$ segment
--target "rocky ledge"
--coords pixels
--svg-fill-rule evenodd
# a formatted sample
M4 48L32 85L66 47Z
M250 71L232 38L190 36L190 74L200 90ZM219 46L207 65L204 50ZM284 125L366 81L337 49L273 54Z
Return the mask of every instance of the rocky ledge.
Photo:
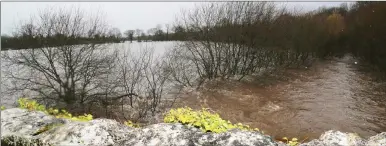
M76 145L99 146L116 146L137 145L135 146L148 145L182 146L191 145L209 145L262 146L285 146L286 144L279 142L275 142L271 137L257 132L253 132L234 130L224 133L219 134L211 133L202 133L199 129L179 124L172 124L160 123L141 128L132 128L112 120L106 119L97 119L86 122L77 122L64 119L59 119L38 111L29 111L24 109L14 108L1 111L1 141L2 145L59 145L72 146ZM381 133L368 139L363 139L352 133L345 133L338 131L326 131L319 139L313 140L307 143L300 144L300 146L386 146L386 132ZM52 127L44 130L48 126Z

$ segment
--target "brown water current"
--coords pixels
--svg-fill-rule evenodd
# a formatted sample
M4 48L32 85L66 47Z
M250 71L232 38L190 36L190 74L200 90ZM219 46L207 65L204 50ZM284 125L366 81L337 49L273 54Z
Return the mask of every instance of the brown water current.
M261 129L267 134L279 139L284 136L289 137L295 137L307 141L311 139L317 138L324 132L328 130L336 130L356 133L363 137L368 137L386 131L386 93L380 88L380 84L372 81L369 76L357 70L355 65L350 57L346 57L342 59L319 62L310 69L302 70L287 70L284 78L288 79L262 86L258 84L258 80L247 83L217 81L219 82L207 84L200 92L189 93L178 103L174 106L189 106L196 109L202 107L208 107L212 110L218 113L225 119L235 122L240 122ZM269 80L269 76L265 79Z

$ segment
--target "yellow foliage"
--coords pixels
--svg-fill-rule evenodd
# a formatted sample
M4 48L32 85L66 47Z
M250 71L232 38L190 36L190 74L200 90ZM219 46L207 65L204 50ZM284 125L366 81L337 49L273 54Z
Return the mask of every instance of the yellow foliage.
M29 109L27 110L34 111L32 110L39 111L45 111L45 107L42 105L38 104L35 100L31 100L26 98L19 98L18 101L20 108Z
M129 121L124 122L124 124L130 127L139 128L140 128L140 125L136 123L133 123L133 122L129 120Z
M86 114L79 116L74 116L65 110L60 110L51 108L47 109L46 109L44 105L41 105L34 100L29 99L25 98L19 98L18 100L19 106L20 108L27 109L31 111L41 111L54 116L57 118L64 118L76 121L89 121L93 119L93 116L90 114Z
M232 129L237 129L249 131L261 131L257 128L251 128L247 125L243 125L242 123L233 124L229 121L224 120L217 114L209 112L208 110L204 108L198 111L194 111L188 107L182 108L172 109L165 115L164 120L165 123L181 123L185 125L193 126L199 128L204 132L213 132L218 133L225 132ZM79 116L74 116L70 113L65 110L60 110L52 108L46 109L45 106L38 104L36 101L25 98L20 98L18 101L20 108L37 111L42 111L50 115L52 115L58 118L64 118L76 121L89 121L93 119L93 116L90 114L86 114ZM295 146L299 145L298 138L293 138L289 141L287 137L282 138L287 140L287 144L291 146ZM47 125L37 131L36 134L44 132L54 127L60 125ZM136 128L140 128L140 125L129 120L124 123L125 125ZM2 105L1 110L6 109ZM260 132L264 134L263 130Z
M1 106L1 110L5 110L5 106Z
M287 145L292 146L297 146L301 143L299 143L297 138L292 138L290 141L287 137L283 137L284 140L286 140Z
M238 129L242 130L255 131L259 131L259 129L257 128L251 128L247 125L244 125L240 123L234 124L233 124L229 121L223 120L218 114L210 113L207 109L203 108L202 110L198 111L194 111L190 108L188 107L184 107L186 108L182 108L172 109L165 115L164 120L165 123L181 123L186 125L190 125L201 129L204 132L213 132L218 133L225 132L229 130L237 128Z

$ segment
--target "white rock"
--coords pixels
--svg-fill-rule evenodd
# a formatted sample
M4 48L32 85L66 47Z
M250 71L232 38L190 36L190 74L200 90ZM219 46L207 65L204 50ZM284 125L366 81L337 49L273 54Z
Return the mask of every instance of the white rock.
M8 109L1 111L1 136L12 135L16 134L23 135L26 137L30 137L40 129L45 126L49 124L55 124L66 123L66 121L61 119L58 119L54 117L38 111L29 111L25 109L15 108L11 108L13 109Z
M132 128L122 124L114 120L104 119L95 119L88 122L78 122L59 119L41 112L36 112L15 108L1 111L1 132L2 140L13 136L21 139L25 141L30 141L47 143L55 145L88 146L108 146L113 145L121 146L132 145L139 146L152 145L167 146L171 145L176 146L197 145L246 146L284 146L284 143L273 141L271 137L262 134L258 132L252 132L236 130L232 130L228 132L218 134L214 133L204 133L200 130L194 127L180 124L172 124L160 123L141 128ZM368 140L364 140L355 134L351 133L345 133L338 131L329 130L319 137L321 138L299 145L302 146L386 146L386 132L377 135L369 138ZM34 135L39 129L48 124L57 124L64 123L64 125L58 126L40 134Z
M384 132L379 134L378 134L369 138L366 145L369 146L386 146L386 132Z
M351 133L342 133L344 132L330 130L321 135L319 139L313 140L307 143L305 143L298 146L365 146L365 140L361 139L358 135Z

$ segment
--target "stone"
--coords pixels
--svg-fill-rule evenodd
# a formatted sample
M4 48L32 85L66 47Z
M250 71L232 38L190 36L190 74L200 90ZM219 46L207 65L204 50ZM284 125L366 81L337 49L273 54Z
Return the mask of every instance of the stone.
M54 128L40 135L39 134L39 139L46 143L57 145L78 145L97 146L95 145L102 146L113 145L126 138L133 137L134 128L129 127L118 122L114 120L104 119L95 119L88 122L71 122L67 124Z
M62 119L58 119L53 116L45 114L44 112L36 111L29 111L25 109L15 108L11 108L13 109L8 109L1 111L1 136L14 135L22 134L22 135L26 137L30 137L40 129L45 126L51 124L63 124L67 122L67 121Z
M338 131L330 130L321 135L319 139L313 140L307 143L300 144L299 146L365 146L365 141L356 134L352 133L345 133Z
M53 116L48 115L43 112L35 111L29 111L24 109L14 108L1 111L1 138L2 145L34 145L38 146L55 145L88 146L122 146L131 145L142 146L146 145L173 146L266 146L287 146L282 142L276 142L271 137L258 132L235 130L222 133L203 133L200 129L190 126L179 124L162 123L154 124L140 128L135 128L129 127L114 120L106 119L96 119L86 122L71 121L64 119L59 119ZM312 140L309 142L298 145L300 146L386 146L386 132L373 136L366 140L361 138L356 134L330 130L321 135L319 139ZM48 125L56 125L40 133L36 132Z
M137 137L134 139L128 139L119 145L171 145L175 146L198 145L211 145L231 146L235 145L240 146L248 146L252 145L257 146L275 146L278 144L272 140L271 137L262 134L258 132L250 132L244 131L234 130L227 132L218 134L214 133L203 133L198 129L194 127L177 124L173 124L159 123L161 124L156 124L143 128L140 133L137 133Z
M379 134L378 134L369 138L366 145L369 146L386 146L386 132L384 132Z

